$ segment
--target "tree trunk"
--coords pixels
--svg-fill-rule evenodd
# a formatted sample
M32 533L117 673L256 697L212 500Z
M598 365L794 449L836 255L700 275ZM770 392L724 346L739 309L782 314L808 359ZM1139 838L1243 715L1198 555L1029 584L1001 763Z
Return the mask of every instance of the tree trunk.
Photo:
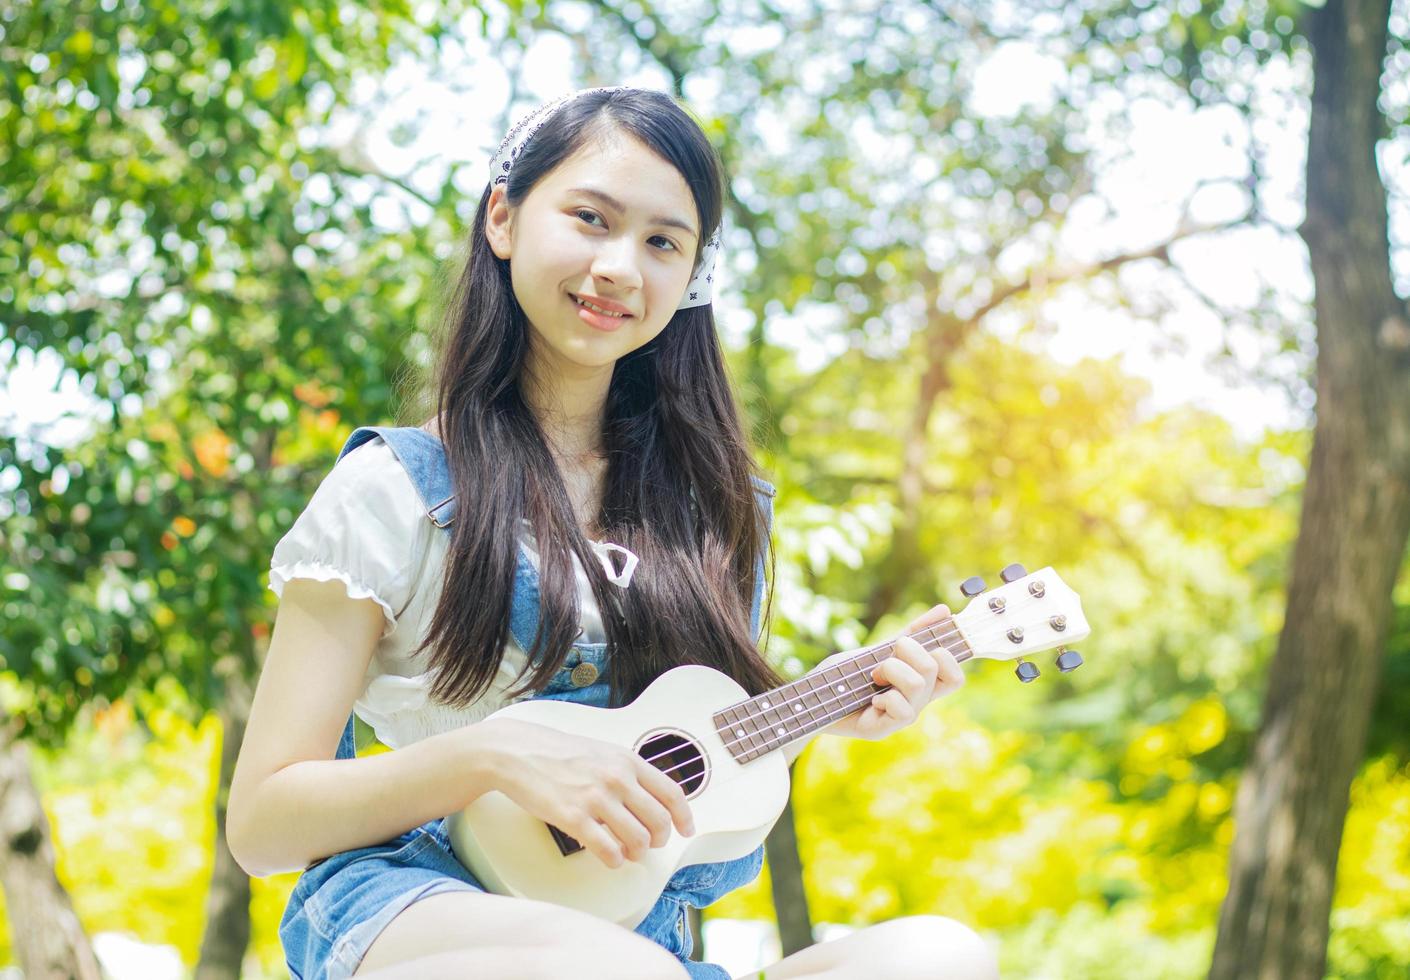
M12 738L4 716L0 713L0 883L4 890L13 947L20 968L27 980L100 980L100 968L68 895L55 874L55 858L48 821L30 773L28 747Z
M1332 1L1305 14L1315 61L1306 179L1307 215L1300 232L1308 247L1316 289L1317 355L1317 419L1289 584L1287 614L1272 663L1260 727L1238 794L1229 878L1209 976L1216 980L1320 980L1324 974L1336 867L1351 782L1361 763L1384 650L1395 582L1410 531L1410 317L1392 289L1387 230L1387 196L1375 165L1375 144L1386 128L1376 104L1387 38L1388 0Z
M788 801L778 820L764 842L769 865L772 893L782 953L784 957L815 944L804 884L790 789Z
M243 959L251 937L250 907L251 891L249 878L232 857L226 841L226 816L230 784L245 729L252 696L247 683L241 678L231 678L227 683L225 697L219 708L222 730L221 764L216 802L216 828L212 878L207 897L207 919L194 980L239 980Z

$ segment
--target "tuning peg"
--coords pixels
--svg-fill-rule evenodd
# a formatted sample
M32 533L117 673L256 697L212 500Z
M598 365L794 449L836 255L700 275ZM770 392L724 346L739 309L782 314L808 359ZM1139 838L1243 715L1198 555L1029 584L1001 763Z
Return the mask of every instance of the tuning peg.
M1031 662L1023 661L1018 664L1014 672L1022 682L1027 683L1037 678L1040 672L1038 667Z
M985 591L986 586L984 580L977 576L972 576L963 582L960 586L960 590L967 598L971 598Z
M1004 568L1001 572L1000 575L1004 583L1011 583L1027 575L1025 567L1021 564L1017 563L1013 563Z
M1083 664L1083 660L1079 652L1075 650L1061 650L1056 660L1056 665L1060 672L1066 673L1070 672Z

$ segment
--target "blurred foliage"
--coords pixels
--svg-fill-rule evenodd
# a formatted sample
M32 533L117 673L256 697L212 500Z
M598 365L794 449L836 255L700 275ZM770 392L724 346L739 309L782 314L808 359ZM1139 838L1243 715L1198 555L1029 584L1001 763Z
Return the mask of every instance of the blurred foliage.
M0 602L8 627L0 637L0 663L26 682L6 706L30 738L53 745L82 705L175 678L201 709L217 702L231 673L253 673L265 599L258 571L337 450L342 416L371 420L387 413L396 377L409 367L404 347L422 306L436 299L434 240L446 241L451 187L440 210L370 168L352 145L327 145L316 138L362 73L379 73L454 22L466 7L455 2L411 11L405 4L245 3L234 6L109 1L102 4L29 4L4 8L0 41L26 56L0 59L0 358L12 364L23 350L58 353L96 404L97 430L79 445L61 450L37 431L3 434L0 461L10 492L1 497ZM390 229L374 219L373 189L387 188L439 218Z

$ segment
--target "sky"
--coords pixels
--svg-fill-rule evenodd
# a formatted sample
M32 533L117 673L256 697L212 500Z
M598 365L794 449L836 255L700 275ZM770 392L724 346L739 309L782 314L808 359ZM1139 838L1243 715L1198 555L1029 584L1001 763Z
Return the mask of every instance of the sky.
M1037 309L990 315L987 328L1070 364L1084 357L1119 358L1126 371L1150 382L1152 412L1187 403L1224 415L1241 437L1255 440L1263 431L1307 425L1310 405L1294 403L1285 386L1252 384L1241 370L1215 370L1209 361L1227 339L1237 365L1257 366L1295 377L1300 361L1271 351L1266 334L1229 325L1188 293L1157 325L1094 299L1088 286L1064 288ZM1200 183L1242 174L1241 124L1230 110L1190 111L1149 100L1134 104L1123 145L1097 145L1113 159L1101 168L1098 189L1115 208L1111 214L1083 205L1074 207L1061 236L1062 253L1078 264L1149 244L1170 234L1180 207ZM451 161L488 161L502 135L495 124L510 94L510 79L483 39L470 31L466 47L443 62L438 77L454 79L453 86L427 76L427 65L407 60L384 77L362 79L355 88L355 110L343 113L319 138L340 141L362 128L365 150L378 167L430 189ZM1256 281L1274 282L1291 301L1290 314L1312 297L1305 250L1295 235L1264 229L1189 239L1172 253L1204 294L1233 309L1252 303ZM0 358L11 358L10 374L0 386L0 429L16 432L47 424L46 441L60 445L78 441L92 428L90 400L53 354L38 357L0 341ZM969 113L1002 117L1049 96L1062 66L1024 42L1008 42L997 46L977 71ZM1301 219L1300 186L1306 118L1295 102L1257 132L1266 153L1265 203L1272 218L1290 229ZM531 84L516 104L516 119L541 101L575 88L575 54L561 35L544 35L528 50L522 76ZM769 322L770 338L793 347L802 365L811 368L840 353L846 339L817 327L816 310L802 309ZM731 254L726 251L716 281L716 310L726 344L742 343L749 317L731 288ZM1227 180L1205 186L1193 198L1192 216L1199 221L1228 220L1248 206L1244 192ZM417 217L417 204L385 197L375 202L388 223ZM691 104L708 114L715 93L704 79L685 93ZM1295 84L1286 68L1273 67L1260 88L1286 92ZM1152 272L1131 267L1122 273L1140 294L1147 280L1155 296L1159 283ZM394 131L419 115L418 138L401 146ZM666 89L666 78L646 72L619 81Z

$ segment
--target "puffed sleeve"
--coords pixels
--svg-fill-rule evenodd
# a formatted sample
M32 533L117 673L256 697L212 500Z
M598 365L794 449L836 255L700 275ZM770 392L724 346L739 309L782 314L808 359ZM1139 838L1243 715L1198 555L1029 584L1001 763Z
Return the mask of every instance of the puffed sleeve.
M333 466L289 531L276 543L271 560L269 588L282 598L283 586L291 579L342 580L351 598L372 598L381 606L384 615L383 638L391 634L412 597L420 546L424 543L421 525L429 523L411 480L386 443L379 436L348 453Z

